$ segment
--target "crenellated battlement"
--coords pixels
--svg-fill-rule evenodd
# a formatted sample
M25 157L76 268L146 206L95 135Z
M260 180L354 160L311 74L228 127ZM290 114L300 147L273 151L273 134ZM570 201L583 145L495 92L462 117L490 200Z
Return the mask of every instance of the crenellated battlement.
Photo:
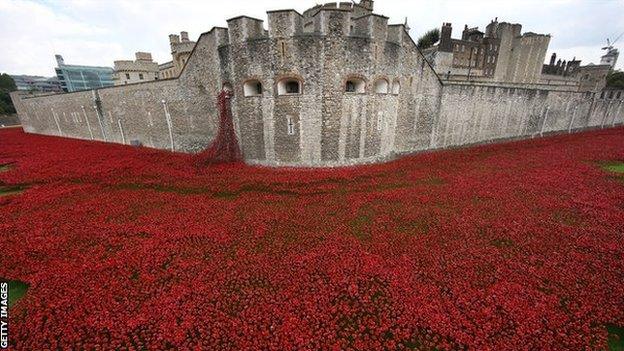
M268 30L264 26L264 20L243 15L228 20L228 44L241 44L249 40L268 39L276 39L281 40L301 36L349 36L363 38L369 38L373 41L379 43L387 41L397 44L403 43L407 32L404 24L388 25L388 17L372 13L372 1L361 1L360 3L346 2L329 3L316 6L307 10L302 14L295 10L290 9L267 11Z
M269 33L269 37L276 38L283 38L292 37L303 33L304 16L295 10L290 9L288 10L283 10L269 11L267 12L269 27L268 31Z
M354 33L352 34L362 37L369 37L375 41L379 42L386 41L388 32L388 17L376 14L371 13L360 17L353 20L354 26Z
M263 28L264 21L262 20L246 16L237 16L239 17L232 18L227 21L228 24L229 40L231 44L239 43L248 40L265 38L268 37L268 32Z
M237 139L246 162L276 166L335 166L380 162L400 154L512 138L529 138L549 133L619 124L624 123L623 100L571 92L541 91L524 87L443 83L426 61L409 34L405 24L388 24L388 17L373 13L373 0L362 0L357 3L333 3L316 6L302 13L288 9L267 12L267 20L241 16L229 19L226 28L216 27L201 35L196 44L190 41L186 32L170 35L174 63L184 68L176 78L22 100L17 94L12 94L22 125L30 132L146 146L177 151L194 152L204 150L214 139L219 129L218 96L226 88L233 93L230 103ZM493 22L486 29L497 41L493 44L513 53L543 50L550 36L521 33L521 25ZM497 63L513 68L500 73L514 78L542 68L541 60L532 60L528 69L518 55L498 55ZM452 45L443 46L445 37L450 44L451 25L444 24L440 51L452 53ZM139 54L136 61L142 64L148 61L148 55ZM118 66L129 65L130 61L119 61Z
M386 41L398 44L402 44L407 35L408 31L405 25L403 24L396 24L394 25L389 25L388 28L387 37Z

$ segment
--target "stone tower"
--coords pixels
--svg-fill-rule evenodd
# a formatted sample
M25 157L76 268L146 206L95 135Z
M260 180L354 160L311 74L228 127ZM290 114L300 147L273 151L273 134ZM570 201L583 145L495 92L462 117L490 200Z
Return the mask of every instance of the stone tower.
M451 52L452 50L451 35L452 37L452 27L451 23L443 23L440 33L439 51L444 52Z

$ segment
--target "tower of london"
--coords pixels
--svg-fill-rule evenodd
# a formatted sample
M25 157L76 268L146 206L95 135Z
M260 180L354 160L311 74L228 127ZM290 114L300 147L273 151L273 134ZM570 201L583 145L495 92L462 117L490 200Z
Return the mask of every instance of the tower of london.
M619 124L624 121L623 101L606 101L591 93L553 90L520 84L508 85L501 83L443 82L415 44L405 24L392 24L387 17L374 13L373 1L365 0L356 3L333 3L316 6L301 13L294 10L268 11L266 21L245 16L228 19L227 28L215 27L200 36L177 77L146 82L57 95L23 98L12 94L23 128L28 132L138 145L182 152L197 152L207 148L218 131L217 95L225 88L233 91L231 106L235 130L244 159L247 163L277 166L327 167L377 162L413 152L507 139L535 137L554 132L570 132L581 129ZM541 69L541 62L533 63L531 72ZM547 40L536 36L527 36L524 40Z

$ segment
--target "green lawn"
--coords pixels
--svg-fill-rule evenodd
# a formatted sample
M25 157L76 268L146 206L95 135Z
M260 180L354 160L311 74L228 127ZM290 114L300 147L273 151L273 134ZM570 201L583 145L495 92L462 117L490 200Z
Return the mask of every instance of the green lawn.
M25 295L29 287L26 283L20 281L16 281L8 280L0 277L0 281L4 282L8 281L9 285L8 303L10 308L20 299Z
M609 333L609 337L608 344L610 351L624 351L624 328L613 325L607 325L607 329Z
M18 194L24 191L24 188L19 186L14 187L12 186L0 186L0 197L5 196L13 195Z
M603 168L608 171L615 173L617 173L624 174L624 162L610 162L603 164Z

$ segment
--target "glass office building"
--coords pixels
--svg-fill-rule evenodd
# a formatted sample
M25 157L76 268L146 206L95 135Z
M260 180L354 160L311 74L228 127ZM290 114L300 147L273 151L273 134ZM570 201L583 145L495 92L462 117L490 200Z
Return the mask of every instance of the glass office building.
M113 68L109 67L88 66L74 65L65 65L62 55L56 55L57 64L56 73L59 81L64 92L70 92L100 88L104 87L113 86Z
M62 92L61 84L56 77L49 78L40 76L20 75L11 75L16 85L17 91L34 92Z

